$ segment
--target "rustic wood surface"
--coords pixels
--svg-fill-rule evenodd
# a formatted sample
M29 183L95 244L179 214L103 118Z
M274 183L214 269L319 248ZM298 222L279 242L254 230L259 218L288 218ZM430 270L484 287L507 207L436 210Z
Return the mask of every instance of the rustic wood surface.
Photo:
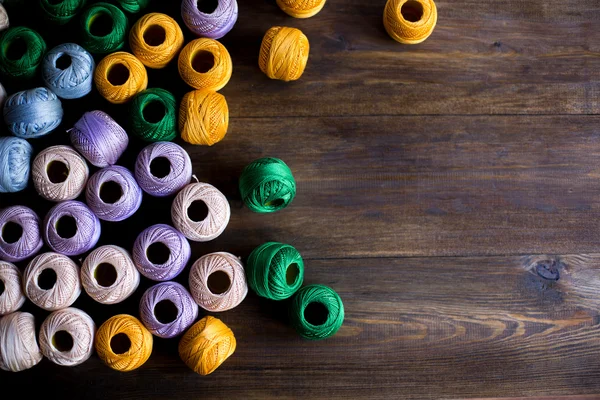
M251 294L241 306L218 316L234 330L239 345L235 355L210 377L195 376L177 357L177 340L156 339L153 355L143 367L131 373L117 373L104 366L97 357L76 368L61 368L46 360L29 371L16 374L0 373L2 391L17 387L27 398L35 393L70 398L126 399L273 398L335 399L350 398L396 399L517 398L591 400L600 392L600 182L600 3L596 0L438 0L439 24L430 39L417 46L403 46L389 39L382 26L383 0L329 0L322 12L309 20L296 20L282 13L272 0L240 0L238 24L223 40L233 58L234 76L223 92L230 106L231 122L226 140L211 148L187 146L198 179L214 184L226 194L232 206L231 226L214 242L192 245L194 259L210 251L226 250L245 258L254 247L269 239L290 243L298 248L306 260L306 282L333 286L344 300L347 320L336 337L317 343L301 340L286 323L286 303L269 302ZM288 209L271 215L256 215L243 207L237 188L238 175L247 163L260 156L279 156L291 166L298 184L298 197ZM268 80L256 66L262 34L274 24L301 28L312 43L309 65L302 79L290 84ZM131 247L136 234L151 223L169 222L170 199L158 200L145 196L141 211L124 223L103 223L102 243ZM86 110L104 109L126 125L127 107L109 105L95 92L83 101L65 101L65 121L55 133L33 143L37 150L69 140L65 132ZM74 305L90 313L98 325L117 312L137 315L138 298L152 283L144 278L136 294L121 305L102 306L83 294ZM41 31L51 45L75 39L76 22L61 32L47 27L28 10L9 9L13 25L25 23ZM180 96L187 91L173 64L163 71L150 71L150 86L167 88ZM52 205L38 198L31 188L21 194L0 196L0 205L27 204L43 215ZM153 1L148 11L166 11L179 20L178 1ZM120 163L131 168L142 143L134 141ZM47 313L28 303L24 309L36 314L38 326ZM10 92L36 85L4 82ZM185 284L187 271L177 279Z

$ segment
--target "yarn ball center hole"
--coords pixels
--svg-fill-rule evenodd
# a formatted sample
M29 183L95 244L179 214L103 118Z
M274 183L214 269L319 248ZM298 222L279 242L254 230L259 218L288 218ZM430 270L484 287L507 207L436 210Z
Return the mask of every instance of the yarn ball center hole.
M178 309L172 301L168 300L162 300L155 305L154 310L154 314L156 318L160 323L165 324L171 323L177 319L178 315Z
M59 218L56 224L56 231L59 237L64 239L68 239L73 238L76 234L78 230L76 220L71 216L66 215Z
M117 272L113 264L107 263L100 263L94 272L94 277L96 281L100 286L105 287L110 287L116 282L117 278Z
M199 11L205 14L211 14L217 9L218 5L218 0L198 0L197 3L197 7Z
M125 84L129 80L130 76L130 71L125 65L121 63L113 64L109 69L107 73L107 79L110 84L114 86L121 86Z
M131 347L131 341L127 335L123 333L119 333L112 337L110 343L110 347L114 354L123 354L129 351Z
M307 305L304 311L304 319L312 325L317 326L323 325L327 320L329 316L329 312L326 306L319 302L312 302Z
M165 105L159 101L155 100L150 102L143 108L142 113L143 117L146 122L154 124L162 121L166 113Z
M157 25L152 25L143 33L143 38L146 44L153 47L158 46L164 43L166 39L166 33L165 29L161 26Z
M55 333L52 338L52 344L58 351L63 352L67 352L72 350L74 343L72 335L66 331L62 330Z
M403 17L406 21L412 22L416 22L421 20L424 11L422 5L418 1L410 0L402 5L401 9L401 13Z
M55 285L57 281L57 274L52 268L48 268L43 270L40 274L37 279L37 283L39 288L44 290L48 290L52 289Z
M27 50L27 43L23 38L19 37L9 44L6 50L6 57L10 60L14 61L19 60L26 54Z
M205 202L201 200L195 200L188 206L187 213L189 219L195 222L200 222L205 220L208 215L208 208Z
M286 274L286 282L288 286L291 286L295 284L297 279L299 275L299 271L298 264L296 263L292 263L287 267Z
M113 21L109 14L102 12L91 18L88 27L90 34L97 37L104 37L110 34L113 30Z
M47 169L47 174L48 178L52 183L56 184L65 182L69 175L69 170L66 164L60 161L53 161L48 164Z
M1 279L0 281L0 295L1 297L5 290L5 285L3 281Z
M157 157L151 161L150 166L150 170L151 174L157 178L164 178L168 176L171 172L171 164L166 157Z
M147 249L146 254L148 259L152 264L159 265L165 264L169 260L171 253L169 248L164 243L160 242L155 242L150 245Z
M284 204L284 200L282 199L276 199L266 202L265 205L267 207L271 207L276 208L281 206Z
M208 51L202 50L195 53L192 58L192 67L196 72L201 73L206 73L210 71L214 67L215 63L214 55Z
M72 61L71 57L67 54L63 54L55 61L55 66L57 69L64 70L68 69L71 65Z
M211 293L218 295L222 294L228 291L231 285L231 281L229 275L223 271L217 271L208 276L207 285Z
M20 240L23 234L23 229L21 225L15 222L9 221L3 226L2 233L2 238L5 243L10 244L15 243Z
M106 204L114 204L122 198L123 192L121 186L117 182L111 181L107 181L101 185L100 189L99 194L100 199Z

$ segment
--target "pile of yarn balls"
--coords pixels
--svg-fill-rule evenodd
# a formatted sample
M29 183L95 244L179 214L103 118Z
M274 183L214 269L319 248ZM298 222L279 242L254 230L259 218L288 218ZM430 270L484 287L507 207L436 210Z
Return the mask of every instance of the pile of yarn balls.
M229 82L233 66L228 51L218 40L234 27L238 14L237 0L220 0L215 10L202 12L193 0L182 0L181 12L186 27L200 37L185 44L182 30L173 17L158 13L143 14L130 28L128 14L140 13L150 0L117 0L118 6L102 2L89 5L83 0L36 0L49 25L61 26L78 17L80 21L79 43L65 43L48 50L42 36L29 27L9 27L8 13L0 3L0 71L3 78L27 81L39 75L45 84L8 95L0 84L0 104L11 136L0 137L0 194L25 190L31 178L36 191L43 199L56 203L42 219L28 207L15 205L0 211L0 369L17 372L33 367L45 357L58 365L73 366L83 363L95 352L106 365L118 371L130 371L143 365L152 353L153 335L164 339L180 336L179 357L197 374L209 375L234 353L237 344L232 330L217 318L208 315L198 321L198 306L209 312L224 312L240 305L251 288L257 295L273 301L289 300L289 321L302 337L313 340L324 339L336 334L344 321L344 306L338 293L324 285L303 286L305 266L299 251L289 244L268 241L253 250L244 266L241 259L227 252L207 253L191 264L187 287L171 281L183 272L191 258L191 242L205 242L215 239L225 231L232 211L226 198L215 186L194 179L191 160L185 149L171 141L180 134L184 142L211 146L221 141L227 133L229 113L225 98L217 92ZM239 179L240 194L249 210L259 213L272 213L289 206L296 194L296 184L290 168L278 158L261 158L246 166ZM258 59L258 66L269 78L287 81L300 79L308 62L309 40L298 28L273 27L265 34ZM88 110L68 131L72 146L49 146L35 155L29 141L50 134L62 124L63 99L80 99L95 88L109 103L128 104L132 123L124 128L102 110ZM160 224L147 227L132 242L132 251L111 244L97 247L103 224L126 220L140 209L144 195L172 198L171 215L172 225ZM385 27L396 41L415 44L430 35L438 15L432 0L419 0L427 20L408 23L402 16L404 0L389 0L385 10ZM100 304L119 304L134 294L142 278L158 282L141 296L138 317L118 313L98 326L86 312L71 306L83 292ZM146 68L161 69L176 59L181 78L194 89L181 99L179 113L175 96L163 88L149 88ZM281 9L295 18L307 18L319 13L327 0L276 0ZM127 131L148 144L138 155L133 172L118 164L130 141ZM19 310L27 300L50 313L36 336L34 315ZM203 201L209 211L202 221L193 220L187 211L195 201ZM94 35L94 23L101 17L111 19L110 33ZM197 55L209 53L214 65L207 70L197 70ZM25 51L19 59L7 54L17 39L25 42ZM157 159L168 162L168 173L155 175L152 164ZM151 119L144 110L158 106L162 119ZM175 316L163 318L160 311L170 307ZM107 54L97 65L92 54ZM120 51L128 41L133 53ZM167 253L161 260L156 251L160 248ZM23 270L12 264L25 262Z

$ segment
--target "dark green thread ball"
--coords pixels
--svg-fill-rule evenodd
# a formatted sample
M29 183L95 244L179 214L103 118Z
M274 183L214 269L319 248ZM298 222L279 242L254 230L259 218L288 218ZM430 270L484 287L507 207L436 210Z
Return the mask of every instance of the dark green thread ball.
M63 0L59 2L50 0L38 0L45 19L51 22L62 25L67 23L81 11L85 5L87 0Z
M340 296L332 289L323 285L311 285L301 288L294 296L290 308L290 320L292 325L301 336L310 340L321 340L332 336L339 330L343 323L344 317L344 307Z
M34 30L24 27L13 27L4 32L0 38L0 73L8 77L28 79L34 76L39 66L46 51L46 44L42 37Z
M261 158L251 163L245 167L241 175L239 183L239 187L242 198L247 207L251 210L258 213L271 213L282 209L288 206L294 198L296 193L296 184L290 168L281 160L276 158Z
M81 14L81 45L90 52L100 54L110 53L120 49L124 46L128 31L128 20L124 13L117 7L111 4L102 2L91 5Z
M273 300L283 300L289 298L299 289L303 282L304 274L304 265L303 260L300 254L293 246L281 243L273 242L265 243L253 250L248 259L246 267L247 281L248 285L260 296Z
M133 99L130 106L130 125L132 133L143 140L150 142L163 141L172 141L177 135L177 105L175 97L168 91L160 88L153 88L144 91L136 95Z
M130 13L135 13L139 12L148 6L149 0L117 0L121 7L126 11Z

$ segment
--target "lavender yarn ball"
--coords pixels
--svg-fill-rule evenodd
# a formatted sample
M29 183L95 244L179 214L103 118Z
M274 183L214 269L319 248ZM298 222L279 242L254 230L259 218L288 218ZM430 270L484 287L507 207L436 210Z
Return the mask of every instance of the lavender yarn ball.
M233 27L237 21L238 13L238 5L236 0L218 0L218 5L214 10L208 9L201 11L198 7L198 0L182 0L181 12L184 22L189 29L198 36L214 39L219 39L226 35Z
M92 165L102 168L115 164L127 147L129 142L128 136L124 129L113 119L107 114L101 111L95 111L87 112L75 123L74 127L70 130L70 138L73 145Z
M162 282L148 289L143 295L140 302L140 317L143 323L150 332L155 335L162 338L171 338L179 335L192 325L198 316L198 307L191 295L181 284L174 282Z
M11 206L0 211L0 259L11 262L17 262L28 258L36 254L41 248L43 244L40 231L40 221L36 213L28 207L20 206Z
M121 221L127 219L139 209L142 199L142 191L130 171L124 167L115 165L107 167L97 172L89 179L86 191L86 201L92 211L101 219L107 221Z
M10 131L16 136L26 139L37 138L46 135L58 127L62 121L63 111L61 103L55 93L44 87L40 87L15 93L8 98L4 105L4 119Z
M44 240L49 247L56 252L64 255L73 256L82 254L93 248L99 240L101 229L100 221L96 216L84 203L72 200L59 203L50 210L45 218L43 232Z
M171 280L181 273L190 259L191 253L190 245L184 235L171 226L163 224L158 224L149 227L139 234L134 244L133 253L133 260L139 272L147 278L156 281L166 281Z
M191 160L187 152L180 146L171 142L156 142L145 147L138 155L135 167L135 176L138 183L145 192L153 196L160 197L166 197L174 194L190 183L192 175L192 165Z

